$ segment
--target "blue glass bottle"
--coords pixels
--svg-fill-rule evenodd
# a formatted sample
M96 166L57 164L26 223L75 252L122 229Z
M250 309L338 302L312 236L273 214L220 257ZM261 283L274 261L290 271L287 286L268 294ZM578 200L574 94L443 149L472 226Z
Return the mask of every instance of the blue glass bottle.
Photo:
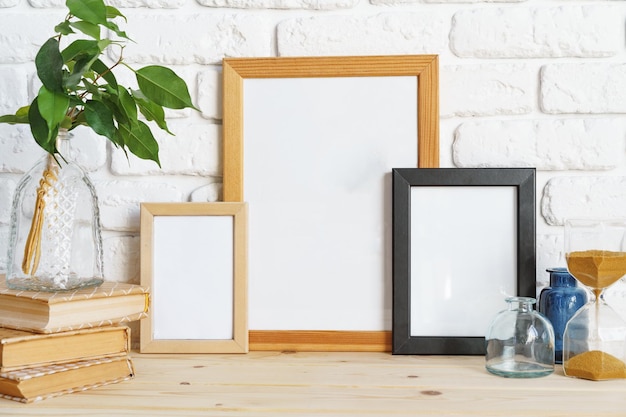
M563 334L568 321L587 301L587 292L582 288L577 285L577 281L568 271L565 267L547 269L550 275L550 286L543 289L540 294L538 309L543 314L549 319L553 326L555 334L555 363L562 363L563 347Z

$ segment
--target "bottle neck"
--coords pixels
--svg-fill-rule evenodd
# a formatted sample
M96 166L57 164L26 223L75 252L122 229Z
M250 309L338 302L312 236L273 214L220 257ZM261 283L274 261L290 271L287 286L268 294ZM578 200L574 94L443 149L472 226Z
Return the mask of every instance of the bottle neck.
M536 299L529 297L511 297L506 300L509 304L509 310L513 310L521 312L529 312L533 310L533 304L536 303Z
M57 161L64 165L68 163L74 159L74 151L71 146L71 139L73 135L66 129L59 129L55 143L57 152L56 153L57 157Z
M563 287L576 287L577 283L576 279L570 274L567 272L557 272L555 273L551 273L550 278L550 285L554 287L556 286Z

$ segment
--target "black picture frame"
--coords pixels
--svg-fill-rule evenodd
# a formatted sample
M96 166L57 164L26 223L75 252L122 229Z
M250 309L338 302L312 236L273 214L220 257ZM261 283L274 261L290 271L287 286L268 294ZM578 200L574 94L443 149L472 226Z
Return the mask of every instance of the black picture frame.
M431 335L411 334L411 311L413 306L411 297L412 263L411 246L412 200L411 195L413 187L477 187L514 187L514 216L516 236L513 236L516 253L516 288L518 296L536 297L536 216L535 211L536 201L536 176L534 168L397 168L392 171L393 185L393 253L392 350L392 354L457 355L485 355L485 337L473 335ZM468 296L467 315L472 313L472 303L481 303L480 288L476 288L476 297ZM498 271L493 271L493 280L498 279ZM504 306L504 294L501 300ZM434 221L430 218L425 221ZM457 189L449 189L453 192Z

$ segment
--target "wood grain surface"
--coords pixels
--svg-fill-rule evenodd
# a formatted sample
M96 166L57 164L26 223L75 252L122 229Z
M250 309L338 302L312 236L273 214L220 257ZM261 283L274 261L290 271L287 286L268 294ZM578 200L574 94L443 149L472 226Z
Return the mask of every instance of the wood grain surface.
M505 379L486 373L482 356L394 356L387 353L254 352L247 354L208 354L202 355L132 354L137 376L134 380L26 405L4 400L0 400L0 416L242 416L269 417L292 416L500 416L514 417L543 416L624 416L626 411L626 380L595 382L565 377L560 369L548 377L533 379Z

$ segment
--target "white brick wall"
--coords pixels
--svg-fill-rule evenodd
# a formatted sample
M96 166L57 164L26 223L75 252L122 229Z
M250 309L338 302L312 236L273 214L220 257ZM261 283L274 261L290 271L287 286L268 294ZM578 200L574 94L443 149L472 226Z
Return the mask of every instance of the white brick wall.
M442 167L536 166L538 170L537 279L540 284L547 281L546 267L563 265L561 224L566 217L581 215L626 215L626 166L625 155L626 91L625 1L597 0L584 5L575 0L497 1L465 0L149 0L109 0L129 17L128 34L138 43L129 45L123 54L136 67L152 63L168 65L185 77L201 113L186 111L168 112L175 137L157 134L162 150L163 169L132 157L128 160L105 141L89 135L86 141L76 144L81 159L90 171L101 198L107 279L127 281L138 280L138 204L143 201L217 201L221 195L221 101L220 64L222 57L396 54L440 54L441 138ZM64 17L63 0L0 0L0 115L28 102L38 87L32 62L39 45L51 34L51 27ZM7 235L9 202L16 182L41 154L24 127L0 125L0 238ZM0 240L0 269L5 261L6 242Z

